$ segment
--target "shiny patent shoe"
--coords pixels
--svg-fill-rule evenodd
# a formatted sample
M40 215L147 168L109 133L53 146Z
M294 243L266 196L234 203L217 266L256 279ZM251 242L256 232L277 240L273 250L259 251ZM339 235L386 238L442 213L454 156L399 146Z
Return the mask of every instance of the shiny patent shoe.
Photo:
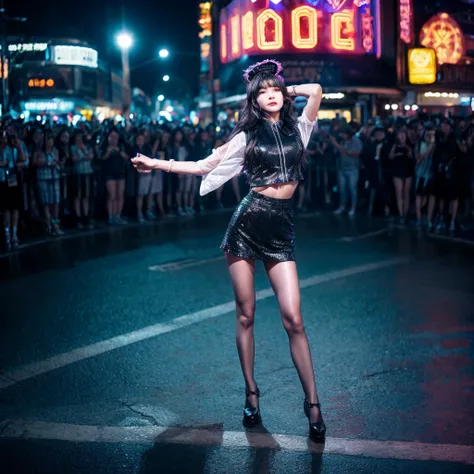
M320 421L313 423L309 422L309 436L312 441L322 443L325 441L326 427L322 417L321 411L321 407L320 403L309 403L305 398L304 403L304 411L309 421L310 419L310 408L317 407L320 411Z
M262 423L259 407L252 406L248 400L248 396L255 395L260 398L260 393L257 385L255 391L252 391L247 388L245 389L246 399L245 406L243 412L243 418L242 422L245 427L253 427L258 425Z

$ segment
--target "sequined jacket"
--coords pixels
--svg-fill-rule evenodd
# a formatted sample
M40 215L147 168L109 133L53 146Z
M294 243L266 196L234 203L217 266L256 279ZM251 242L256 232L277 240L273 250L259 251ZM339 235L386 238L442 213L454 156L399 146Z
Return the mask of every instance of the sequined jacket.
M315 123L309 120L304 112L298 119L297 126L301 139L301 144L297 139L294 133L282 130L279 123L273 124L268 122L258 131L256 139L256 158L249 168L245 170L247 174L250 187L256 187L302 180L302 153L307 146ZM224 145L215 150L210 156L197 162L201 170L203 176L200 188L201 196L217 189L233 177L241 174L244 170L244 158L247 139L245 132L240 132Z

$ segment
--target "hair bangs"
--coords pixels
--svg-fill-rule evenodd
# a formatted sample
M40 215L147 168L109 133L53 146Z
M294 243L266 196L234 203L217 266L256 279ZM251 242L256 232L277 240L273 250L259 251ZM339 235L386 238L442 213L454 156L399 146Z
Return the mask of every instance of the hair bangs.
M278 87L281 91L285 87L283 83L276 75L269 73L260 73L255 77L253 81L254 85L253 90L257 91L263 88L272 87Z

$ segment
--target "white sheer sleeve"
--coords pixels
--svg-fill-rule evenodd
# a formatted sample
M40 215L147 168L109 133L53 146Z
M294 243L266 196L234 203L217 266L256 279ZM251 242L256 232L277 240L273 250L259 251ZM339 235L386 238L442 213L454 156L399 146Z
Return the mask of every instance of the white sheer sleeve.
M215 150L210 156L203 160L198 161L197 163L201 170L203 176L200 188L200 195L202 196L217 189L233 177L242 173L244 165L244 156L246 143L245 132L240 132L224 145Z
M317 130L318 126L317 123L317 119L313 122L308 119L304 109L302 115L298 119L298 128L300 132L303 144L306 149L309 142L312 132Z

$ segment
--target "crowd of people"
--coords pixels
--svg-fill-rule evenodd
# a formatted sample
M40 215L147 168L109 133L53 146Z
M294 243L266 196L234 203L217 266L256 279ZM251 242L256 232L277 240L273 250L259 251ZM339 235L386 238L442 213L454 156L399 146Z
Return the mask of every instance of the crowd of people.
M225 143L232 130L230 125L217 130L213 127L195 127L189 124L123 123L81 121L74 126L55 123L24 123L11 120L4 123L0 134L0 207L3 221L3 251L17 248L21 239L42 233L52 237L62 235L65 227L93 229L97 222L104 220L110 225L125 225L130 219L141 223L171 216L188 216L205 210L239 202L246 185L245 176L231 180L223 200L223 187L204 201L199 195L199 177L169 174L159 171L146 174L136 172L129 159L139 153L155 158L197 161L210 155L213 149ZM305 180L299 188L295 205L297 211L303 211L309 206L328 209L338 214L346 213L351 217L360 212L398 218L401 224L407 224L412 215L415 226L432 229L456 231L458 209L471 216L474 208L474 122L466 119L453 120L420 115L409 120L405 118L371 119L363 125L338 119L322 122L315 128L306 152Z

